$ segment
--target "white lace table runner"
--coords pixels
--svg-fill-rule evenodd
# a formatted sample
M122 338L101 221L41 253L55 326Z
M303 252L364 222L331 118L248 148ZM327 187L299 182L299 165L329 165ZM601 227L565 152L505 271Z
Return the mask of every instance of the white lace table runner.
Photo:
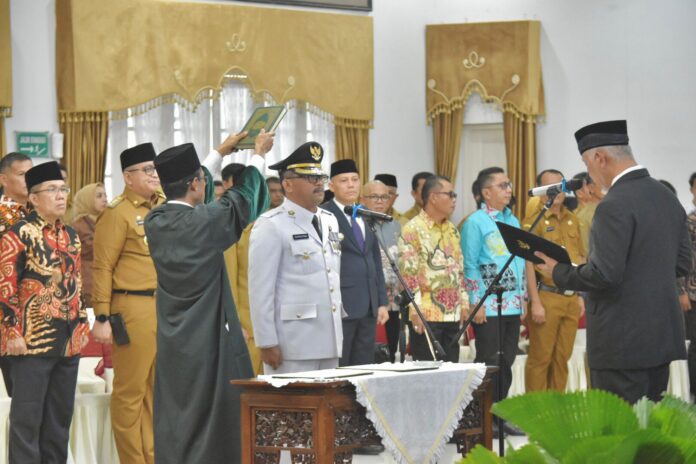
M325 382L339 380L351 382L356 388L357 401L366 408L368 419L373 423L385 446L398 464L422 464L437 463L442 454L447 441L456 428L465 408L473 398L472 394L482 382L486 372L485 364L468 364L444 363L436 370L421 370L405 372L373 371L368 375L361 375L372 366L352 366L348 369L337 369L330 372L316 371L291 374L293 378L279 378L263 375L257 378L279 388L294 382ZM329 376L342 374L341 378Z

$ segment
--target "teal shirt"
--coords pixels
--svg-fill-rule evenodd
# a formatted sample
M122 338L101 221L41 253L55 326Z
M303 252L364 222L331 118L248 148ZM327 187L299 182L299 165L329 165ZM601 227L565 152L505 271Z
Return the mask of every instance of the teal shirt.
M472 309L480 300L495 276L511 256L495 223L496 221L520 228L520 223L508 207L503 212L490 208L484 204L481 208L470 216L463 225L461 232L461 246L464 257L466 286ZM501 280L501 284L507 289L503 294L502 315L521 315L526 304L526 290L525 261L520 258L515 258ZM488 297L485 302L486 317L497 317L497 300L494 294Z

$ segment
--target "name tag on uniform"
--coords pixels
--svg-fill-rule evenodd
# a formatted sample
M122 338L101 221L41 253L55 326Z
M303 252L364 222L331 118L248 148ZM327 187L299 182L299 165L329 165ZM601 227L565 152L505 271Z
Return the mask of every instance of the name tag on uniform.
M306 234L294 234L293 237L294 240L301 240L308 239L309 237L309 235L305 233Z
M144 224L144 220L140 219L141 220L136 220L136 225L140 226Z
M546 232L551 232L555 230L555 227L551 226L550 226L546 228Z

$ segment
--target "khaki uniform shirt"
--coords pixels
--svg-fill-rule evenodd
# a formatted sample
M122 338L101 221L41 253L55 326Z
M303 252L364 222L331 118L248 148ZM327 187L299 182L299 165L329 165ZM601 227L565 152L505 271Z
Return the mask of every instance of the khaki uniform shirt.
M413 203L415 204L408 210L401 215L406 218L406 222L408 222L419 214L421 210L421 207L417 204Z
M575 212L577 217L580 222L580 231L583 243L586 253L589 252L589 239L592 222L596 209L598 203L589 203L579 207Z
M145 216L156 206L164 202L165 198L161 192L155 193L151 199L145 199L126 186L123 193L112 201L108 208L98 217L95 233L94 244L93 283L92 297L95 315L109 315L113 289L136 291L157 289L156 271L150 255L144 228Z
M535 234L564 247L567 251L572 263L579 264L586 262L586 252L582 241L579 221L573 212L562 206L560 212L560 218L549 211L546 212L540 221L532 232ZM535 208L527 211L527 215L522 222L522 228L527 231L543 206L542 202L538 202ZM556 285L550 277L542 276L537 280L541 280L544 284L556 287Z

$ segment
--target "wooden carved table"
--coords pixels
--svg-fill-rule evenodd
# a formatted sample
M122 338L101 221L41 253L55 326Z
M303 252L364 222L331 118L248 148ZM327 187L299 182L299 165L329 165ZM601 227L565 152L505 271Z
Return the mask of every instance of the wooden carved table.
M242 463L247 464L276 464L280 462L281 452L290 453L291 463L315 464L352 463L352 449L362 444L381 442L372 424L365 416L365 409L356 401L355 388L351 383L344 381L321 383L293 383L281 388L276 388L263 381L251 379L231 381L242 388L241 403ZM467 407L454 435L458 451L463 456L478 443L492 449L492 420L490 410L492 402L491 376L496 369L488 368L484 381L473 394L474 399Z

